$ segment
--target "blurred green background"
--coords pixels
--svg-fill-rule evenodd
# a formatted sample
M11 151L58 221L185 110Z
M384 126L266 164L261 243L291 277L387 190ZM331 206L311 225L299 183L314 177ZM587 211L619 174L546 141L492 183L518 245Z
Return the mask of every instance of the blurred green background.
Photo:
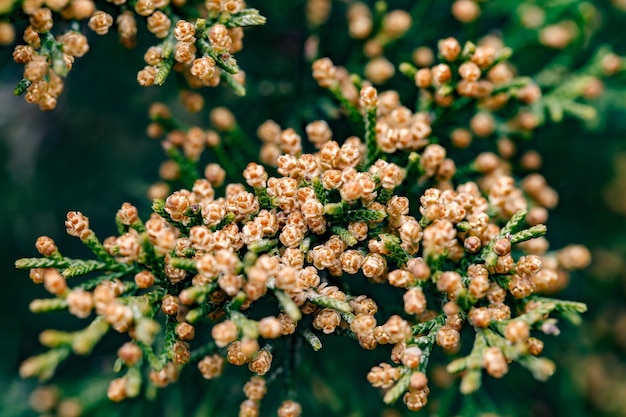
M21 68L10 60L10 47L0 47L0 265L3 301L0 306L3 319L0 348L0 413L1 417L35 415L27 400L37 381L21 381L16 373L19 363L27 357L43 351L37 340L38 332L51 327L79 328L66 314L33 315L27 308L31 299L45 296L43 288L33 285L25 271L14 270L14 259L37 255L33 244L39 235L53 236L62 252L73 257L89 256L78 240L66 236L63 225L66 212L78 209L90 217L94 231L103 238L115 232L114 214L124 200L136 204L144 218L150 213L145 191L158 177L158 166L164 158L159 143L146 137L147 108L152 101L167 102L176 112L179 88L171 78L163 88L142 89L135 81L144 51L154 40L142 31L135 50L122 49L114 35L99 37L89 34L91 52L76 61L56 110L46 114L12 96L13 86L19 81ZM470 400L502 415L543 416L626 416L626 106L626 81L623 76L605 81L605 94L593 103L599 110L599 122L591 127L569 117L562 124L543 126L531 145L544 156L542 172L561 197L559 207L551 212L548 237L554 249L573 242L587 245L594 253L594 264L585 272L575 274L561 297L588 303L589 310L580 329L564 324L560 338L545 338L547 356L555 359L559 370L547 383L535 382L527 372L516 368L502 381L489 380L480 397L460 400L456 384L433 391L429 400L452 398L452 404ZM331 99L313 83L303 47L309 33L304 12L305 1L250 1L249 6L259 8L268 19L267 26L247 31L243 51L236 56L247 74L248 96L240 99L224 88L203 91L207 108L188 120L208 126L208 109L225 104L236 114L243 129L252 139L257 125L268 118L301 131L306 122L323 117ZM342 344L330 337L321 353L309 355L301 362L317 369L312 378L301 381L301 399L307 415L383 416L381 395L364 380L368 369L386 354L362 351L355 343ZM533 74L553 57L530 38L537 34L515 31L514 13L519 1L498 0L481 3L484 16L476 23L463 26L450 15L450 1L390 1L390 8L424 9L426 18L414 23L415 29L385 55L407 61L413 48L424 45L434 47L438 39L453 35L464 41L493 33L525 40L512 59L522 74ZM114 406L106 402L86 415L121 415L129 412L139 415L235 415L242 397L239 383L228 384L235 371L215 382L200 381L197 375L187 375L194 388L170 388L163 399L150 403L136 401ZM594 1L596 33L592 39L564 50L572 70L584 63L599 45L610 44L618 54L626 55L626 13L610 1ZM69 398L88 386L102 396L113 365L97 352L92 359L69 361L53 380ZM356 47L346 34L345 2L335 0L329 21L313 31L319 34L321 55L330 55L336 62L356 71L366 61L349 53ZM396 75L384 88L412 89L411 83ZM236 397L227 408L217 398L229 395ZM115 341L108 341L100 352L116 346ZM486 396L496 403L487 405Z

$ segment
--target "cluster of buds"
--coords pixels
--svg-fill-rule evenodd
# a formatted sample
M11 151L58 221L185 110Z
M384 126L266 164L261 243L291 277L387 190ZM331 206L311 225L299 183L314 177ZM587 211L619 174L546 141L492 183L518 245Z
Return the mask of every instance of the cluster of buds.
M365 76L375 84L382 84L391 78L395 72L394 66L384 55L384 48L405 36L412 26L413 20L410 13L402 9L390 10L377 10L377 13L381 13L379 27L376 27L370 8L366 4L359 2L354 2L349 6L347 14L349 34L352 38L365 41L363 48L363 53L369 60L364 69Z
M441 59L441 63L435 64L429 59L416 55L417 68L407 63L401 65L401 71L408 76L413 78L416 86L420 89L420 108L425 111L438 107L464 106L468 100L474 101L482 111L473 116L469 124L472 134L480 138L504 134L497 131L493 114L505 109L510 112L509 102L514 101L517 109L505 125L507 135L526 135L537 127L542 121L541 115L532 106L541 99L541 89L527 78L516 76L514 67L506 61L511 56L511 50L493 40L478 45L468 42L462 46L454 37L438 41L438 55ZM458 132L453 142L460 147L467 147L472 135L462 135Z
M443 147L430 141L431 118L401 106L395 92L378 93L371 85L360 90L358 109L366 136L337 139L326 122L317 120L306 126L306 135L317 151L305 154L300 134L268 120L258 131L268 155L261 159L277 168L273 177L263 165L251 162L243 170L244 183L224 183L227 167L215 162L206 167L203 178L195 170L203 148L210 145L218 157L224 142L232 144L238 130L234 116L224 108L213 109L211 120L218 133L194 128L185 131L162 105L153 107L154 133L168 132L164 144L172 158L166 180L180 176L190 186L173 192L160 187L150 219L142 223L136 208L126 202L115 216L119 234L100 242L82 213L69 212L66 223L68 233L81 239L97 255L95 260L79 260L63 257L50 237L39 237L36 247L43 257L17 260L17 268L30 268L32 281L42 284L56 297L32 301L31 311L67 310L77 317L93 319L89 326L78 332L44 331L40 339L51 351L27 360L21 367L22 376L50 377L58 363L72 353L87 354L108 330L127 334L129 339L118 351L118 370L126 373L109 384L108 397L115 402L139 395L147 381L158 388L176 381L183 367L194 363L205 379L219 378L225 365L246 366L253 375L243 388L246 399L241 403L240 415L257 416L269 381L281 372L273 360L278 345L301 338L314 350L321 349L325 335L334 334L355 338L364 349L393 344L391 362L375 366L366 377L373 386L387 389L384 400L388 404L402 397L409 410L419 410L427 404L429 357L436 345L452 355L459 351L462 332L475 334L472 353L449 363L448 372L462 374L461 390L466 394L479 388L482 369L497 379L507 373L509 361L517 361L541 380L553 373L553 362L538 357L544 344L535 336L559 333L553 313L564 313L569 317L585 310L582 304L545 297L567 282L569 271L587 266L589 251L578 245L549 253L545 238L546 196L555 192L531 175L518 186L506 164L494 154L478 156L469 169L459 173ZM391 314L374 299L355 291L368 280L397 295L404 311ZM278 416L300 416L301 406L291 398L279 407ZM334 73L332 63L327 60L314 63L314 71ZM80 275L90 276L71 288L65 280ZM236 157L222 164L236 165Z
M77 23L73 24L69 30L63 29L54 35L54 20L87 21L88 28L99 35L106 35L112 27L116 27L122 46L134 47L137 30L137 18L145 18L148 30L163 42L148 49L144 58L148 65L137 74L139 84L146 86L163 84L172 69L185 73L190 86L195 88L205 85L216 86L221 80L239 94L244 94L243 76L232 54L242 49L243 27L265 24L265 18L255 9L247 8L243 0L216 1L206 2L202 11L193 9L194 24L184 18L190 12L185 7L185 0L138 0L130 9L124 0L113 2L116 13L110 14L97 8L93 0L65 0L44 2L37 0L22 3L22 12L29 18L29 24L24 31L23 38L26 44L16 46L13 53L13 61L24 65L23 79L14 90L16 95L24 95L27 102L36 104L43 110L55 109L58 97L63 89L63 80L72 68L75 58L84 56L89 50L88 40ZM196 19L198 12L205 17ZM5 22L0 29L7 31Z

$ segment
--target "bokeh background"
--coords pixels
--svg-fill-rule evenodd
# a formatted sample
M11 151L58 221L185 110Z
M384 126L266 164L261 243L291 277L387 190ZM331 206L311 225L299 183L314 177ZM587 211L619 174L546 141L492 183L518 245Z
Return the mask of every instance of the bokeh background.
M0 284L0 417L38 415L28 403L37 382L20 380L17 371L20 361L43 350L36 339L41 330L52 327L78 328L79 323L62 314L33 315L28 309L29 300L45 296L43 288L33 285L26 272L14 269L15 258L36 256L34 243L39 234L53 237L63 253L75 257L88 255L78 240L66 237L63 225L66 212L77 209L88 215L97 234L103 238L115 232L114 214L124 200L136 204L144 218L150 213L147 189L158 177L158 166L164 158L160 144L145 135L148 105L154 101L166 102L177 112L180 89L173 78L162 88L141 89L135 81L137 70L143 68L142 52L155 41L143 31L134 50L122 49L115 35L100 37L90 33L91 52L77 61L56 110L46 114L11 95L22 71L10 58L11 47L0 47ZM513 416L626 416L626 77L620 75L604 81L604 94L590 102L599 112L592 124L567 116L563 123L543 126L530 144L544 156L543 174L560 195L560 205L550 214L548 238L555 249L570 243L585 243L595 256L590 269L575 274L561 297L589 304L581 328L564 324L560 338L545 338L547 356L555 359L559 370L547 383L538 383L525 371L516 368L502 381L489 381L477 397L460 399L456 381L442 377L442 386L429 397L449 407L440 409L440 415L453 415L461 402L475 402L475 410ZM318 35L321 55L330 55L335 62L357 72L367 60L354 52L363 45L346 36L346 1L333 1L329 21L314 29L307 23L304 0L248 1L249 6L259 8L268 19L267 26L247 31L243 50L237 57L247 74L248 96L240 99L224 88L203 91L206 109L188 120L207 126L209 109L225 104L236 114L242 128L254 142L256 126L268 118L300 130L306 122L327 116L333 100L313 83L303 47L311 32ZM438 39L453 35L464 41L495 33L518 46L511 60L522 74L533 75L557 54L568 57L563 62L572 71L582 66L599 46L610 45L617 54L626 55L626 7L622 1L544 1L492 0L479 3L483 14L477 22L463 25L450 14L451 1L392 1L389 6L423 14L409 34L385 53L398 62L409 59L415 46L435 47ZM53 380L63 398L81 397L86 415L235 415L241 398L240 384L228 384L239 376L234 372L211 384L189 374L186 384L167 389L161 399L112 405L103 399L113 364L102 354L117 344L107 340L91 359L70 360ZM368 369L381 360L377 354L329 339L321 352L304 359L300 395L307 415L363 416L398 415L406 412L385 410L379 393L364 380ZM592 8L593 18L580 23L594 33L557 52L538 43L538 30L520 30L518 14L521 3L539 5L548 15L564 5L570 10ZM411 83L397 75L382 87L411 91ZM552 20L575 19L567 15L556 15Z

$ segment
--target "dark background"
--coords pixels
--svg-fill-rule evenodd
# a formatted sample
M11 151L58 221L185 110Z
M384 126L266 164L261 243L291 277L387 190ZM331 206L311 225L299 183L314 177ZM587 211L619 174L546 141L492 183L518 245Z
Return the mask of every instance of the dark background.
M26 271L14 270L14 259L37 255L33 244L40 234L53 237L63 253L73 257L89 256L78 240L66 236L63 225L66 212L77 209L89 216L94 231L103 238L115 232L114 213L125 200L137 205L144 219L149 215L149 202L145 196L147 187L158 178L157 172L164 155L158 142L145 136L148 105L154 101L168 102L175 110L179 88L173 78L164 87L143 89L134 81L146 47L155 41L143 32L134 51L121 48L114 34L102 37L89 34L91 50L85 57L77 59L55 112L43 113L10 94L18 80L21 69L9 59L11 48L0 47L0 280L2 286L0 308L0 416L29 416L28 397L37 382L20 380L16 372L20 361L43 350L36 337L45 328L80 328L80 323L64 314L33 315L27 308L31 299L46 296L43 288L33 285ZM564 324L560 338L545 338L547 356L556 360L559 370L547 383L538 383L526 372L514 367L503 381L488 380L485 388L477 398L459 399L457 385L433 391L429 400L459 405L462 401L476 401L479 409L507 415L558 416L626 416L626 305L625 228L626 202L626 96L623 76L606 81L606 93L593 104L600 110L597 126L590 129L577 119L567 118L563 124L543 126L531 145L543 155L545 163L541 171L560 195L560 206L551 212L548 237L555 250L569 243L583 243L593 250L596 259L590 270L575 274L561 297L588 303L589 310L580 329ZM208 127L208 108L225 104L235 112L244 131L255 141L255 127L268 118L301 131L306 122L326 116L322 110L331 98L316 87L310 76L310 66L303 58L302 46L307 34L302 1L249 1L269 18L267 26L247 31L243 51L236 56L248 77L248 97L238 98L224 88L205 90L206 109L188 120ZM385 355L362 351L357 345L329 338L321 352L304 358L300 394L306 415L382 415L382 396L365 381L367 370ZM215 382L199 382L197 376L187 375L191 385L169 388L161 400L110 405L106 401L87 415L120 415L124 413L182 415L235 415L243 397L234 371ZM464 26L451 19L448 1L426 3L427 19L420 21L410 35L392 48L386 56L407 60L413 47L424 45L434 47L437 39L455 35L463 40L493 32L506 34L515 29L509 12L519 2L502 0L483 3L484 17L475 24ZM114 336L90 360L76 359L61 367L52 382L59 383L65 397L98 398L106 389L106 381L112 378L111 364L97 354L117 345ZM599 16L596 34L589 43L561 52L573 55L572 70L583 64L597 46L608 43L619 53L626 53L624 42L626 15L607 1L593 1ZM337 62L355 70L365 61L349 54L356 48L345 32L345 3L335 1L333 15L319 31L321 55L329 54ZM532 43L516 53L512 59L522 74L533 75L549 58L549 53ZM410 89L411 85L397 74L388 86ZM410 8L421 2L396 1L391 7ZM217 400L224 395L231 395L235 400ZM490 398L497 404L491 407L484 398Z

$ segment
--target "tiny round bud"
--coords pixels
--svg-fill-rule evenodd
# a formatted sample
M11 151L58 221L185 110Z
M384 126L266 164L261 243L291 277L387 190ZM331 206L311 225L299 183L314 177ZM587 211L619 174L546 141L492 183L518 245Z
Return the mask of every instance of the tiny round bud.
M155 279L154 275L149 271L145 270L140 272L135 275L134 280L138 288L145 289L150 287L154 285Z
M452 130L450 137L453 145L458 148L467 148L471 143L472 139L472 135L470 131L466 129L459 128Z
M431 69L431 72L434 83L438 85L444 84L449 81L452 77L452 73L450 67L446 64L439 64Z
M488 374L496 378L502 378L508 371L508 365L505 357L499 347L489 347L485 352L483 358L483 364Z
M113 20L112 16L107 13L103 11L96 11L91 17L88 24L89 28L95 32L100 35L104 35L108 33L109 29L113 24Z
M481 72L480 68L472 61L461 64L458 70L459 75L465 80L471 82L475 82L480 78Z
M585 269L591 262L591 253L584 245L570 245L560 250L557 254L557 259L560 266L568 270Z
M50 256L57 252L57 248L55 242L50 238L46 236L40 236L37 240L35 245L39 253L44 256Z
M260 401L265 395L267 391L265 380L262 377L254 376L244 385L243 389L244 393L248 399L256 401Z
M128 380L124 377L120 378L116 378L111 381L107 390L107 396L111 401L115 402L119 402L123 400L128 396L126 391Z
M365 76L371 81L375 84L381 84L385 82L393 76L395 72L395 68L393 64L385 58L381 56L374 58L367 63L364 70Z
M367 107L373 107L377 106L378 102L378 94L375 88L371 86L367 86L362 88L360 94L360 98L363 104Z
M9 45L15 40L15 30L14 25L8 22L0 22L0 45L4 46Z
M215 342L218 347L222 347L226 346L237 338L238 332L237 326L232 320L227 320L222 322L215 325L212 329L211 333L213 338Z
M135 344L131 342L126 342L118 349L117 354L118 356L126 365L131 366L135 365L142 357L142 353L141 348Z
M191 324L183 322L176 325L175 331L178 337L182 340L192 340L195 336L195 330L193 326Z
M470 121L470 126L472 130L477 136L482 137L486 137L490 135L494 132L495 128L495 121L493 117L490 113L480 112L475 115Z
M279 319L269 316L271 317L265 317L258 322L259 333L261 337L268 339L278 338L281 334L282 329L282 325Z
M507 340L514 343L518 343L528 339L529 335L529 325L525 322L521 320L512 320L506 327L505 332L505 336Z
M475 327L480 328L484 328L488 327L491 321L491 314L488 308L484 307L474 307L469 311L468 318L469 322Z
M91 293L82 289L78 288L69 292L66 299L68 304L68 309L70 313L80 318L85 318L89 316L94 306L94 302Z
M439 53L445 60L450 61L455 61L461 52L461 46L455 38L449 37L450 38L443 39L438 42Z
M542 162L542 157L538 152L534 151L526 151L522 156L520 161L520 165L525 169L531 171L537 170L537 169L541 168Z
M456 330L450 327L451 326L443 325L437 333L436 337L436 341L439 346L446 350L452 350L456 349L459 345L460 339L460 333Z
M475 21L479 16L481 11L480 8L476 2L472 0L456 0L452 6L452 13L455 18L459 21L463 23L469 23Z
M43 281L44 286L46 290L55 295L61 295L65 293L67 289L67 284L65 278L61 275L57 269L52 268L48 268L44 270Z
M479 251L481 247L481 240L479 237L475 236L468 236L464 241L464 247L467 252L471 253L475 253Z
M261 350L257 355L249 364L249 370L259 375L265 375L269 370L271 366L272 360L272 354L265 350Z
M499 256L503 256L508 255L511 251L511 244L509 239L505 238L501 238L495 241L493 248L494 252Z
M198 368L202 375L206 379L213 379L221 375L224 364L224 360L219 354L215 354L211 356L206 356L198 362Z
M384 15L382 23L382 30L389 38L394 39L398 38L405 34L410 27L412 23L412 19L410 14L403 10L394 10Z
M423 390L427 387L428 382L428 378L426 376L423 372L418 371L411 374L409 385L410 392L415 392Z
M427 67L432 65L434 61L435 57L433 52L431 48L425 47L418 47L413 51L412 56L412 60L417 66L422 67Z
M432 82L432 74L430 69L428 68L421 68L416 72L414 77L416 86L420 88L429 88Z
M533 337L529 337L526 341L528 348L529 353L534 356L537 356L541 354L543 350L544 343L540 340Z
M419 347L415 346L408 347L402 352L401 359L403 365L411 369L416 368L419 366L422 355L422 351Z
M277 413L278 417L300 417L302 409L299 403L290 400L286 400L280 406Z
M427 397L429 392L428 388L418 392L406 392L403 397L403 401L407 407L411 411L420 411L427 403Z

